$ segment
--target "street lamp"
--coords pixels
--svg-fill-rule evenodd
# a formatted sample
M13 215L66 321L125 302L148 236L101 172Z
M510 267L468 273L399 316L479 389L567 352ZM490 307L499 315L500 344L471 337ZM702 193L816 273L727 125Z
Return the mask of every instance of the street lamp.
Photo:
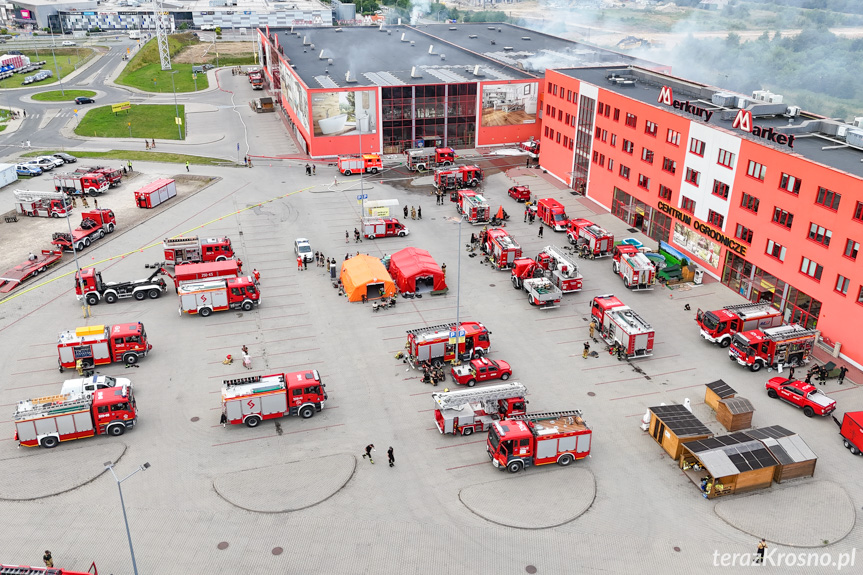
M66 207L66 218L69 231L69 236L73 254L73 257L77 271L76 276L76 284L82 295L85 293L83 286L83 281L81 275L81 270L78 258L71 226L71 222L70 218L71 212L71 207ZM85 299L83 306L85 319L89 317L89 310Z
M174 80L174 76L178 71L171 71L172 86L172 90L174 95L175 107L175 122L178 128L178 135L180 140L183 140L180 121L179 120L179 114L176 93Z
M52 34L52 43L51 47L52 57L54 60L55 65L55 69L60 86L62 95L65 96L65 93L56 57L54 50L54 38Z
M150 463L146 462L134 471L122 479L119 479L114 471L114 463L109 461L104 463L105 468L111 471L112 474L117 483L120 496L121 504L131 556L134 574L138 575L137 567L131 538L127 516L122 493L121 483L134 475L140 471L144 471L150 467Z
M356 126L358 134L360 158L359 156L360 164L360 187L361 209L361 218L365 218L364 203L365 197L363 183L363 175L365 171L365 168L363 160L362 133L362 124L361 120L367 118L369 114L363 114L362 116L356 115Z

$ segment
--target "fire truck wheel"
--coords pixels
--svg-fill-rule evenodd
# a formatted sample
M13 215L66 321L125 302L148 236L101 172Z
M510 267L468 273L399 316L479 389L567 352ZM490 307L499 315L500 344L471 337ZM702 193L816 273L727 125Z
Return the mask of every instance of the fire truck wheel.
M159 289L153 289L149 290L148 295L150 299L157 299L159 298L161 293Z
M26 212L26 215L29 217L34 217L35 215L35 213L33 212Z
M756 372L760 371L763 366L761 362L755 361L750 367L750 371L755 372Z
M89 195L92 197L94 197L98 195L98 191L95 189L90 189L89 191Z
M252 302L248 301L242 303L242 310L247 312L252 310L253 306Z
M803 410L804 415L809 418L810 418L814 415L814 411L811 407L807 406Z
M465 436L469 436L473 434L474 429L471 427L464 427L466 428L462 428L462 435Z
M31 272L31 276L33 277L37 276L40 272L42 270L38 269L36 269Z
M571 454L563 454L558 460L558 464L562 466L566 466L570 465L573 461L573 458Z
M438 358L431 361L432 365L435 367L439 367L443 365L443 361Z
M509 373L503 373L500 379L505 381L509 379L510 375Z
M366 238L371 240L375 239L375 235L374 234L370 234L366 236Z
M476 349L473 355L474 359L480 359L483 355L483 350L481 349Z
M250 416L244 422L247 427L252 428L257 427L261 422L261 418L258 416Z
M86 301L88 305L92 305L90 306L96 305L99 303L99 299L97 295L91 293L86 297Z
M843 439L843 444L846 449L850 449L851 445L849 441L847 439Z
M59 443L58 437L52 436L47 436L40 441L40 445L44 448L48 448L48 449L56 447Z
M352 175L352 171L349 169L348 169L344 171L344 175L346 176L350 176Z
M768 390L768 396L773 399L777 399L778 397L778 395L776 391L772 389L770 390Z
M108 233L112 233L114 231L115 227L113 223L109 223L108 226L107 231Z
M125 430L125 425L118 424L111 426L107 429L108 434L115 437L119 436L124 434Z
M77 251L81 251L83 250L85 246L84 246L83 242L79 242L75 247Z
M857 448L853 446L851 446L850 450L853 455L858 455L860 454L860 450Z
M143 301L146 297L146 291L142 290L138 291L134 293L134 298L139 301Z
M104 229L103 229L99 231L99 239L101 239L105 237L106 233Z
M299 412L300 417L304 419L308 419L314 416L315 410L312 406L308 405L301 408Z
M617 262L613 262L612 265L613 272L616 274L619 272L619 268Z
M469 186L471 187L475 187L478 185L478 181L474 179L469 182Z
M471 379L465 384L469 387L474 387L476 383L476 381L475 379Z
M378 172L378 168L376 167L372 167L370 171L371 171L372 174L377 174Z
M730 338L726 338L720 341L720 345L722 348L726 348L730 346L731 340Z
M516 473L520 471L523 467L523 465L521 461L511 461L507 466L508 471L511 473Z
M207 317L211 315L212 311L210 308L204 307L205 308L201 308L198 312L199 315L203 317Z
M630 288L630 282L628 278L624 278L624 284L626 288Z
M398 237L406 237L406 236L405 232L399 232Z
M128 365L132 365L137 364L139 358L138 358L137 354L133 353L127 353L123 358L125 364Z
M85 247L89 247L91 245L91 241L90 238L85 238L83 241Z
M113 292L107 292L104 297L106 303L111 304L116 303L118 300L118 296Z

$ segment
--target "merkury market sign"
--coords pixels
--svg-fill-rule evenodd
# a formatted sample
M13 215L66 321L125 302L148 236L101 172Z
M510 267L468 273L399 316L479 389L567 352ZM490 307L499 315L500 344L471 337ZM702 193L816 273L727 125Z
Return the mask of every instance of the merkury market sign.
M729 237L684 213L672 206L659 200L658 205L659 210L692 227L700 233L718 242L742 256L746 256L746 246L742 245Z

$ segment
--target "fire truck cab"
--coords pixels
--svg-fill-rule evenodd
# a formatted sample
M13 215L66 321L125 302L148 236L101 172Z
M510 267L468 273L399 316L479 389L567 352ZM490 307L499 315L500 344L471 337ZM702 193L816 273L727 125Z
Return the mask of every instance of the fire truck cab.
M435 404L435 422L441 434L451 434L468 436L474 433L487 431L495 421L508 417L525 414L527 402L525 398L527 391L522 383L514 382L473 389L431 393Z
M322 410L328 397L325 387L317 370L307 370L298 372L249 377L224 381L222 389L222 424L244 424L251 428L256 427L264 420L279 418L289 415L309 419Z
M539 159L540 147L540 141L531 139L520 143L519 148L527 153L530 158L535 159Z
M195 237L185 237L167 238L163 242L165 264L172 266L185 264L228 260L234 257L231 240L226 237L201 239Z
M522 256L522 250L520 246L513 237L501 228L493 228L486 231L481 246L482 250L488 257L492 265L495 269L502 270L513 267L515 260Z
M586 246L589 252L595 258L605 257L611 255L614 247L614 235L610 232L588 220L583 218L577 218L571 221L567 232L567 236L570 244L582 246Z
M798 324L791 324L766 329L738 332L733 336L729 354L730 359L744 366L748 366L752 372L756 372L764 367L775 368L780 364L784 365L799 366L808 362L819 333L817 330L804 328Z
M619 244L612 247L612 268L614 273L620 275L620 262L623 255L633 255L637 253L640 253L638 247L628 244Z
M430 362L435 365L455 360L468 360L472 358L479 358L488 353L490 349L490 338L491 332L482 324L478 322L463 322L458 327L458 331L465 334L454 339L451 344L450 335L456 331L456 324L446 324L416 329L408 331L406 346L408 363L415 368L423 362Z
M552 198L544 198L537 201L537 214L541 221L556 231L566 231L569 224L569 219L565 212L564 206L558 201Z
M341 173L347 176L350 176L355 173L368 173L377 174L382 168L382 161L379 154L363 154L360 156L340 156L338 159L338 168Z
M487 443L487 453L494 466L500 470L506 469L512 473L516 473L529 466L556 463L562 466L568 466L574 461L587 457L590 453L592 431L585 422L580 410L539 413L511 417L505 420L494 422L488 434Z
M739 332L776 327L782 324L782 316L781 312L768 303L748 303L727 306L719 310L709 311L697 310L696 321L700 328L700 336L706 340L727 348L731 343L733 335Z
M100 325L77 328L75 331L68 330L59 334L58 343L58 358L59 370L76 368L76 361L81 360L84 370L91 370L96 366L122 361L127 365L135 364L152 350L142 322L117 324L112 326Z

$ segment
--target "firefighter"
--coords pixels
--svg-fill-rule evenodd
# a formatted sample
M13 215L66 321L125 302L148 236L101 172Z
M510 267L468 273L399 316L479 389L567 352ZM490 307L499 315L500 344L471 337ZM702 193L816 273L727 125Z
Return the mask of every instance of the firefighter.
M233 363L233 359L231 355L229 354L228 354L225 359L222 363L225 365L230 365Z
M418 206L417 213L417 219L421 220L422 219L421 210L421 206Z
M624 359L624 348L622 344L617 345L617 357L619 361Z
M589 335L591 339L594 339L594 335L597 324L595 319L596 318L592 319L589 325Z
M80 377L84 377L84 372L83 361L82 359L78 359L75 364L75 368Z
M590 351L590 346L589 342L585 341L583 347L583 358L585 359L587 358Z
M408 215L408 208L406 204L403 208L403 210L404 218L407 219Z
M412 206L411 209L411 219L414 220L416 219L416 211L415 207Z

